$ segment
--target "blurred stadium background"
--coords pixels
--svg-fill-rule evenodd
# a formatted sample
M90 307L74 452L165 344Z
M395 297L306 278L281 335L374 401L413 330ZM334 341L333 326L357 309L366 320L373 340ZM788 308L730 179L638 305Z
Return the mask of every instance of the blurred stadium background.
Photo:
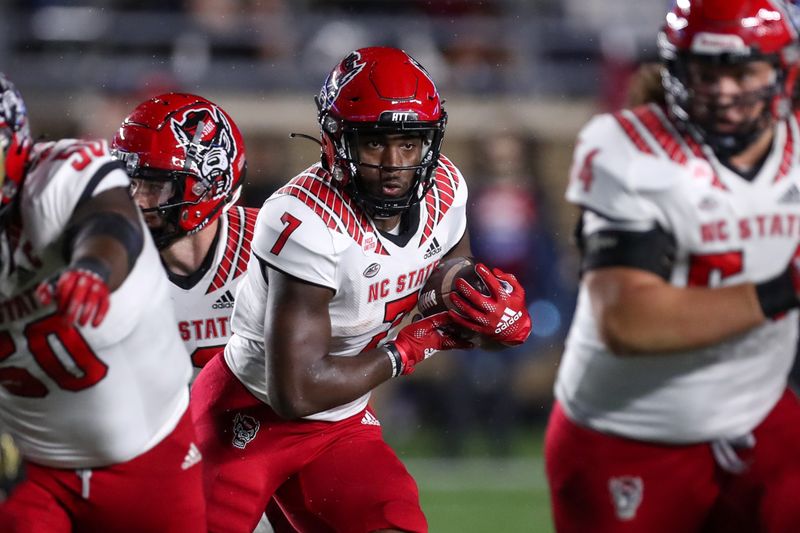
M313 98L328 71L351 49L373 44L403 47L425 65L437 82L450 117L443 150L463 171L471 188L471 231L474 252L485 261L518 274L529 293L535 328L530 342L511 353L442 353L421 367L413 377L384 385L374 399L386 435L418 480L432 532L549 532L551 527L542 460L542 432L552 400L552 382L574 302L577 268L570 236L575 216L562 201L575 135L592 113L621 105L626 95L627 79L640 61L655 58L654 40L667 0L26 0L0 1L0 66L20 88L28 104L34 135L46 138L72 136L109 138L125 115L142 99L171 89L199 93L221 104L234 118L245 134L249 164L244 203L258 206L278 186L319 156L313 142L288 139L289 132L318 133Z

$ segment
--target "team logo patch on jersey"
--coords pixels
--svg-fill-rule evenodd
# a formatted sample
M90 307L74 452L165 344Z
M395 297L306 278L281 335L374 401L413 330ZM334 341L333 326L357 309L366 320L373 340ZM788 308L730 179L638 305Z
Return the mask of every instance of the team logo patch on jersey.
M616 516L621 520L628 521L634 518L643 498L643 481L641 477L625 476L609 478L608 486L615 509Z
M254 439L260 427L260 421L249 415L245 415L241 413L237 413L234 418L233 423L233 436L232 445L240 449L244 449L248 443Z
M689 161L688 166L690 174L696 179L706 181L712 181L714 176L713 170L709 163L706 160L698 158L694 158Z
M381 267L379 263L373 263L367 267L363 273L364 277L370 278L374 277L379 272Z
M362 249L365 254L373 252L377 249L378 242L377 238L375 234L371 232L366 232L363 234L362 245Z
M719 202L712 197L704 197L700 202L697 207L702 211L711 211L715 209L719 206Z

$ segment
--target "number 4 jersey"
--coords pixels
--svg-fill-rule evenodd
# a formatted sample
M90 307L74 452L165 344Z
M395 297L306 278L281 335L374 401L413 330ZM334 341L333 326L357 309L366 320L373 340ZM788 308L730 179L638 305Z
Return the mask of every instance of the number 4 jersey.
M439 259L457 244L465 232L467 188L460 173L445 157L441 157L434 184L420 204L410 209L408 230L396 236L379 232L348 195L330 184L331 176L318 165L312 166L267 199L258 216L248 271L240 287L232 320L234 334L225 351L226 362L240 381L258 398L268 404L265 382L264 325L268 289L264 276L266 265L310 283L331 288L335 293L329 304L331 327L330 354L334 356L353 356L382 344L393 329L416 304L419 291ZM366 405L369 394L345 405L312 415L311 419L336 421L360 412Z
M62 141L35 145L20 201L21 224L8 224L0 237L0 416L17 438L25 458L47 466L62 468L93 467L124 462L152 448L173 430L188 404L189 358L174 326L175 320L168 292L168 282L151 238L140 219L146 243L129 276L111 296L109 312L99 328L66 326L53 305L42 306L32 293L40 282L57 274L66 265L63 257L64 231L73 212L80 203L114 187L128 188L129 180L123 169L109 155L105 142Z
M674 238L677 250L669 281L675 286L719 287L746 282L761 282L782 273L800 243L800 169L798 165L800 131L795 116L778 124L771 150L753 179L745 179L720 163L709 149L677 131L660 107L647 106L595 118L582 132L576 150L567 199L584 209L583 236L606 228L644 232L658 227ZM570 418L595 429L644 440L682 443L745 435L763 419L783 393L797 344L797 311L705 349L661 355L622 357L610 353L600 338L587 291L583 286L556 384L556 395Z

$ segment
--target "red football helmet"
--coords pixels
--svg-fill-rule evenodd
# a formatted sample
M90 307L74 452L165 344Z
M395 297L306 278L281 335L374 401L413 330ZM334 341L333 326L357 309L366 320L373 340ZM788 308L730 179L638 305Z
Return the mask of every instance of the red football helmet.
M671 113L697 137L718 152L730 154L738 153L756 139L758 135L776 119L781 119L788 113L797 71L798 50L797 33L790 11L796 8L777 0L677 0L666 16L666 22L658 38L659 55L666 68L662 77L666 99ZM771 86L742 95L742 102L765 100L765 113L756 120L744 123L733 134L716 131L713 119L700 120L692 115L692 101L696 96L689 81L688 68L689 61L702 62L711 65L735 65L758 60L770 62L774 67L777 75Z
M29 130L26 107L20 93L4 75L0 72L0 211L4 211L20 191L24 177L26 165L32 142Z
M133 181L132 194L137 194L137 187L158 193L157 207L142 209L143 213L157 212L162 220L162 227L151 229L158 247L163 248L183 236L196 233L218 218L220 214L238 198L246 172L245 148L241 133L229 115L217 105L204 98L189 94L168 93L155 97L139 105L124 121L112 141L112 149L115 156L124 162Z
M353 51L342 60L327 77L316 100L319 111L318 118L321 129L323 167L331 172L334 179L374 216L384 218L399 214L421 200L433 183L433 174L437 166L447 118L438 91L426 70L403 50L385 47L370 47ZM386 198L369 194L359 186L358 165L377 167L360 163L357 147L357 136L365 134L389 134L406 133L419 134L423 139L423 155L418 165L402 168L416 171L415 181L407 194L399 198Z

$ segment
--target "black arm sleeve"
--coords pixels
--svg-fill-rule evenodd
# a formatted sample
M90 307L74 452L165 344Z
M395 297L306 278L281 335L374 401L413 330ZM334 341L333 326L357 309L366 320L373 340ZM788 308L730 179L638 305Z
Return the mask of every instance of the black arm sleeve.
M598 231L587 236L582 235L582 217L576 229L576 237L582 257L581 266L581 273L604 267L628 267L641 269L655 274L666 280L670 278L676 254L676 245L674 237L659 226L651 230L641 232L610 229Z
M128 271L132 269L143 247L144 237L141 227L119 213L105 211L92 214L86 217L78 223L71 226L67 229L64 244L64 257L69 263L72 255L72 251L82 240L97 235L103 235L113 238L122 244L127 253Z

